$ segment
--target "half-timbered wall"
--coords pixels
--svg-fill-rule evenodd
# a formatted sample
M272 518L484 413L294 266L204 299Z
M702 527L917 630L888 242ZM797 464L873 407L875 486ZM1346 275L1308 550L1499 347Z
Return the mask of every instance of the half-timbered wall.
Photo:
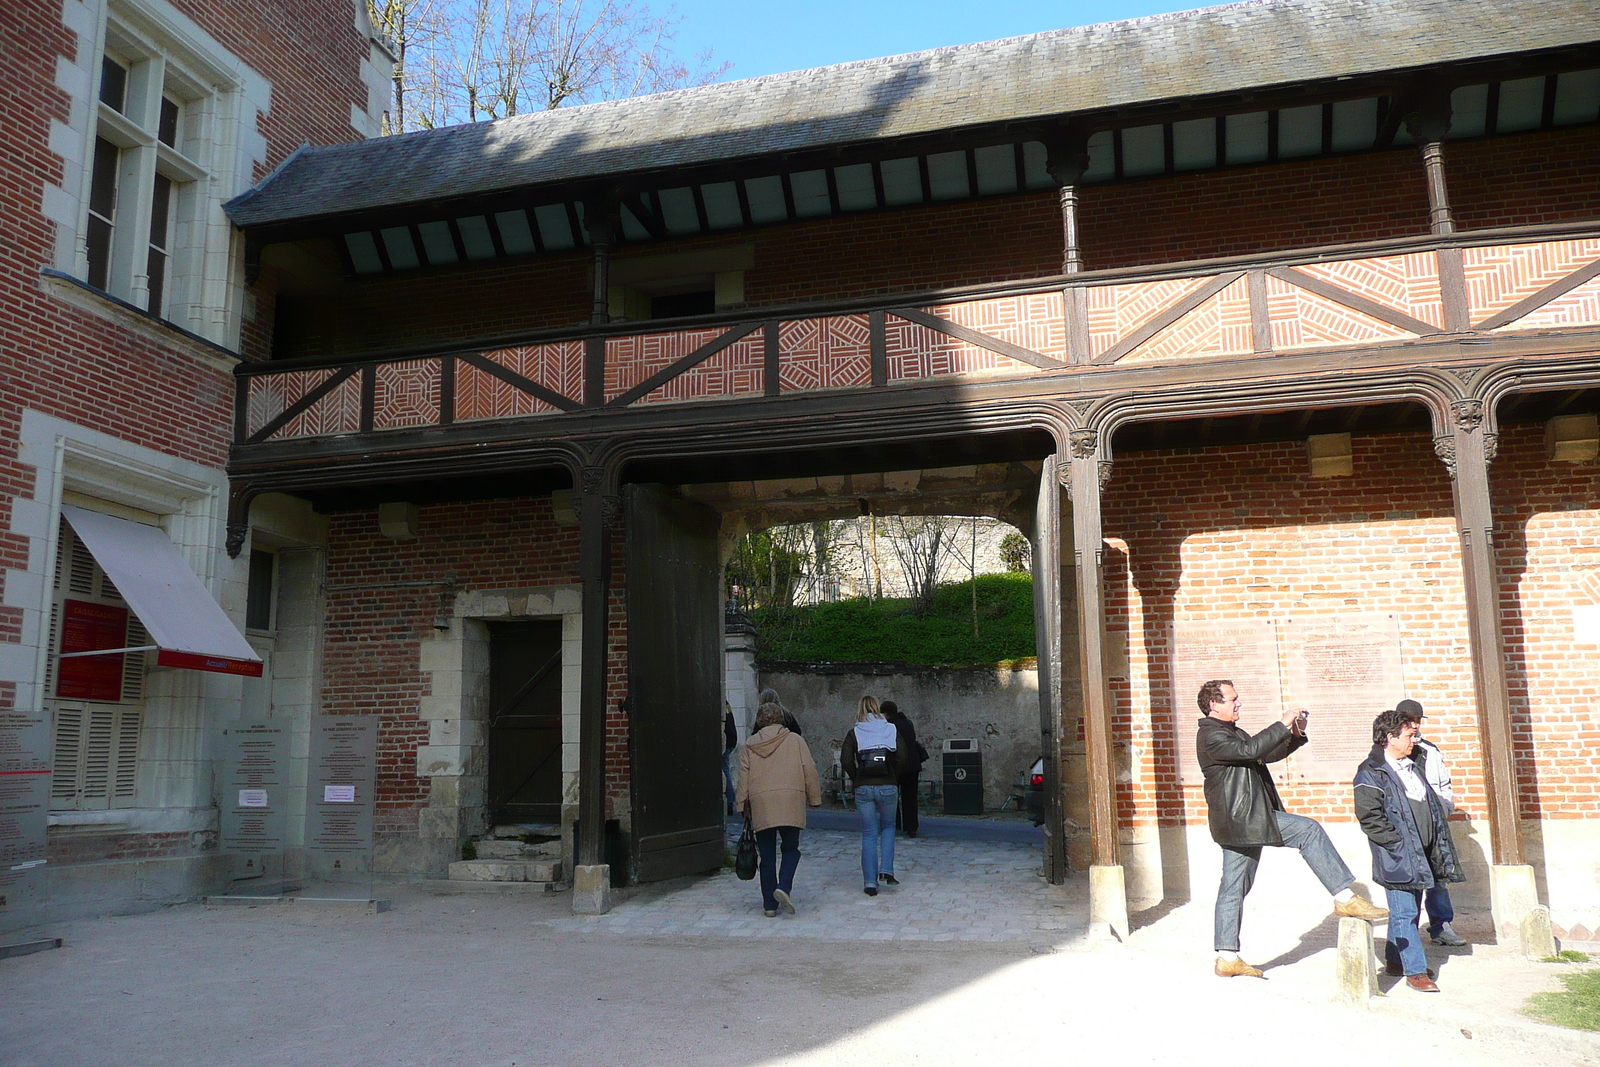
M1085 265L1092 269L1126 267L1427 233L1427 205L1422 168L1413 149L1200 173L1083 188L1080 207ZM1061 269L1060 220L1054 193L1043 193L775 226L620 250L615 259L753 245L755 265L743 279L746 304L755 306L856 298L1052 275ZM443 343L583 323L590 312L590 254L575 251L476 268L439 270L343 282L325 301L285 298L294 308L277 356L324 356ZM1593 180L1593 160L1600 151L1600 127L1582 128L1448 145L1446 159L1453 205L1463 228L1561 221L1600 215L1600 189Z

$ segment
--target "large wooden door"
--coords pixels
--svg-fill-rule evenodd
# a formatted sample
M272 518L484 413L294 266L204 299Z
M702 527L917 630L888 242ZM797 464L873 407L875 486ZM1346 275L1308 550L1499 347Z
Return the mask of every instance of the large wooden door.
M519 822L558 823L561 794L561 624L560 620L490 623L490 714L488 736L488 803L490 820L498 823Z
M680 498L659 485L629 485L625 491L627 630L634 877L639 881L651 881L715 869L722 864L724 824L721 772L722 732L721 676L723 615L717 545L719 518L713 510Z

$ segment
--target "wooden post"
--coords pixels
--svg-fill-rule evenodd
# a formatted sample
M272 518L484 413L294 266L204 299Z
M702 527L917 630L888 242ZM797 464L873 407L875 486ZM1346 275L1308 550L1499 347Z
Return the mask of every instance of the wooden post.
M1414 90L1409 99L1410 106L1403 117L1408 131L1419 148L1424 166L1429 206L1431 233L1448 234L1456 231L1449 200L1443 158L1442 142L1449 132L1452 116L1448 87L1428 85Z
M1074 274L1084 270L1079 236L1078 213L1079 204L1078 185L1089 164L1086 134L1077 128L1070 128L1047 136L1045 141L1047 152L1046 168L1059 187L1059 198L1063 235L1062 274Z
M1068 864L1062 747L1064 742L1062 575L1061 475L1066 461L1054 454L1044 459L1035 506L1033 565L1041 721L1041 749L1044 755L1044 790L1047 837L1046 874L1051 885L1065 883Z
M1478 399L1454 402L1452 432L1435 438L1435 450L1450 472L1461 553L1473 671L1493 857L1495 864L1524 864L1525 853L1520 824L1502 631L1499 610L1499 586L1494 557L1493 520L1488 471L1496 449L1497 435L1483 433L1484 407Z
M593 251L594 282L591 320L593 324L602 325L609 322L609 260L617 228L617 206L615 196L596 196L585 203L584 223Z
M1103 567L1103 536L1100 506L1101 482L1110 475L1111 463L1100 458L1099 433L1094 429L1078 429L1070 434L1072 456L1066 485L1071 499L1082 699L1090 798L1090 825L1093 862L1090 874L1090 925L1125 938L1129 930L1124 871L1121 862L1115 792L1115 770L1111 718L1105 674Z
M576 865L592 866L604 863L605 739L608 626L612 526L620 501L607 492L609 479L601 466L583 467L580 503L580 576L582 589L579 756L579 830L576 845Z

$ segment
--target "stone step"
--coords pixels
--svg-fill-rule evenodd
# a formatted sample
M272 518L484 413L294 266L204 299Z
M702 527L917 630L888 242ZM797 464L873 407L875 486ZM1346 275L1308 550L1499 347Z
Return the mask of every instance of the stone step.
M561 879L561 863L559 859L540 859L536 860L474 860L452 862L449 867L449 880L456 881L497 882L555 882Z
M489 833L490 837L501 839L521 838L527 836L559 837L561 828L553 824L525 823L505 823L494 826Z
M531 845L516 839L496 839L491 838L475 841L476 858L483 860L530 860L556 858L560 857L561 845L560 840Z

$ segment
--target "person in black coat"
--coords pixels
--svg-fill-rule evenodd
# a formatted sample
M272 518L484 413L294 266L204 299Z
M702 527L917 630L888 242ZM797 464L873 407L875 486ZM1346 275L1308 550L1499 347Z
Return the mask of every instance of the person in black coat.
M1449 827L1447 810L1426 777L1426 751L1417 746L1418 726L1401 711L1390 710L1379 714L1373 724L1374 745L1367 759L1359 765L1353 783L1356 815L1371 847L1373 879L1385 887L1390 911L1385 948L1387 973L1405 976L1407 985L1421 992L1438 992L1433 974L1427 967L1418 925L1423 892L1449 882L1465 881Z
M917 739L914 725L893 700L885 700L880 703L880 708L886 720L895 726L900 737L904 739L908 755L906 764L901 768L898 778L899 802L897 824L905 833L908 838L916 838L919 826L918 787L920 772L926 761L926 751Z
M1305 711L1286 710L1279 720L1253 736L1236 726L1243 703L1230 680L1213 680L1200 687L1197 700L1202 716L1198 725L1197 754L1203 774L1210 832L1223 851L1222 874L1215 909L1215 975L1226 977L1240 976L1263 977L1263 972L1239 957L1243 902L1252 885L1263 847L1295 847L1335 900L1334 914L1376 921L1389 914L1352 892L1354 878L1317 821L1285 812L1267 764L1281 760L1307 743Z

